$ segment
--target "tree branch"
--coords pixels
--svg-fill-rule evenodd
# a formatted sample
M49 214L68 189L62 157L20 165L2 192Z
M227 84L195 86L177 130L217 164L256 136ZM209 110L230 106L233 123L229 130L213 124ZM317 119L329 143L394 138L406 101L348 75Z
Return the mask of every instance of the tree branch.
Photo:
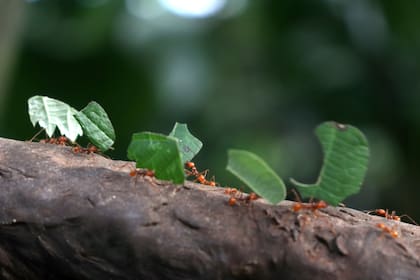
M286 201L271 207L262 200L230 206L227 202L229 198L222 189L187 182L183 185L177 185L147 177L130 178L128 163L108 159L96 154L74 154L70 147L16 141L0 138L0 272L3 279L296 279L418 279L420 272L420 231L419 227L365 214L348 208L332 207L314 212L302 210L296 213L291 210L292 202ZM400 237L396 238L376 227L376 223L382 223L399 231Z

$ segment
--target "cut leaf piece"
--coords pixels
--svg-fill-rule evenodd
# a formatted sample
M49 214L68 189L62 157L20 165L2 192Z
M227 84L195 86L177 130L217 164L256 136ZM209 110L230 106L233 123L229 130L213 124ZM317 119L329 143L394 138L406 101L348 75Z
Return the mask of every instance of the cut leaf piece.
M241 150L235 150L233 149L228 151L228 161L227 170L229 171L241 180L251 189L257 194L273 204L276 204L285 199L286 191L284 183L280 177L270 168L266 162L256 155L250 152Z
M369 157L369 149L367 140L361 131L353 126L340 124L335 122L325 122L317 127L316 133L321 143L324 155L323 165L318 179L315 184L304 184L291 179L291 181L297 188L303 197L309 197L323 200L332 205L336 205L350 195L359 191L367 170Z
M43 96L34 96L28 99L28 112L33 125L35 128L36 123L39 123L40 127L44 128L48 136L52 137L57 126L62 136L63 134L72 141L75 141L77 137L83 135L83 131L79 123L74 116L78 112L67 104L58 100Z
M114 143L115 139L115 132L111 122L107 114L103 108L96 102L92 101L83 109L75 115L75 116L81 125L85 134L89 139L91 143L98 147L103 152L111 148Z
M201 141L192 135L188 129L187 125L176 122L173 129L169 135L177 139L178 139L183 163L188 162L186 161L191 161L194 156L199 152L203 145Z
M131 143L128 148L128 159L136 161L136 167L141 168L146 168L155 171L155 176L160 179L167 180L171 180L175 183L179 184L184 182L184 168L182 162L177 139L169 136L150 132L142 132L133 134Z

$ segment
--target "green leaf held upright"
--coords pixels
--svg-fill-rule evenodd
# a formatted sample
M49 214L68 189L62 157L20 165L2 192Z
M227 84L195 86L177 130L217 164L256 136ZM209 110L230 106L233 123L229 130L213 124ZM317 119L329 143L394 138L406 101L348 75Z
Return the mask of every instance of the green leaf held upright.
M103 108L96 102L92 101L83 109L75 115L75 116L81 125L85 134L93 144L99 148L103 152L111 148L114 143L115 139L115 132L111 122L107 114Z
M362 132L353 126L340 124L335 122L325 122L317 127L316 133L321 143L324 155L323 165L320 174L316 183L312 184L308 184L300 183L293 179L291 179L292 184L295 185L303 197L323 200L332 205L337 205L348 196L356 193L359 191L367 170L369 154L368 142Z
M79 123L74 116L78 112L67 104L58 100L44 96L34 96L28 99L28 112L33 125L35 128L36 123L39 123L40 127L44 128L48 136L52 137L57 126L62 135L68 137L71 141L75 141L77 137L83 135L82 129Z
M285 199L286 193L286 188L281 178L270 168L266 162L256 155L247 151L230 149L228 152L228 161L227 170L233 174L246 184L251 189L257 194L273 204L276 204Z
M178 184L183 183L185 178L184 171L184 167L182 162L177 139L169 136L150 132L142 132L133 134L131 143L128 148L127 155L130 160L136 160L136 167L141 168L146 168L155 171L156 178L166 180L170 180Z
M189 131L187 125L176 122L173 129L169 135L177 139L178 139L183 163L188 162L186 161L191 161L194 156L199 152L203 145L201 141L192 135Z

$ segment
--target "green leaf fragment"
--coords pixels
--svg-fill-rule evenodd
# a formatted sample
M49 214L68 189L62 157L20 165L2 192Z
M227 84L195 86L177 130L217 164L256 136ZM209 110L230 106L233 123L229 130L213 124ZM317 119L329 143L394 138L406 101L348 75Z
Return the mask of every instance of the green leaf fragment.
M169 135L177 139L178 139L183 163L189 161L199 152L203 145L201 141L192 135L188 129L187 125L176 122L173 129Z
M99 104L95 102L90 102L87 106L75 115L75 116L81 125L85 134L89 139L91 143L98 147L101 151L105 151L112 147L114 143L115 139L115 132L111 122L107 114L103 108Z
M37 122L42 128L44 128L48 136L52 137L57 126L62 136L63 134L72 141L75 141L77 137L83 135L82 129L79 123L74 116L78 112L73 108L64 102L44 96L34 96L28 99L28 112L34 128Z
M349 125L345 125L334 122L325 122L317 127L316 132L322 146L324 157L323 165L316 183L312 184L306 184L300 183L291 178L291 183L296 186L303 197L309 198L309 197L323 200L332 205L336 205L350 195L357 193L359 191L367 170L369 157L369 149L367 140L361 131L354 127Z
M172 137L160 134L149 132L134 133L131 142L128 148L128 159L136 161L136 166L139 168L146 168L155 171L155 175L158 179L171 180L175 183L179 184L184 182L184 169L179 149L178 140Z
M284 183L280 177L270 168L266 162L256 155L250 152L241 150L232 150L234 149L228 151L228 161L227 170L229 171L241 180L251 189L257 194L273 204L276 204L286 198L286 189Z

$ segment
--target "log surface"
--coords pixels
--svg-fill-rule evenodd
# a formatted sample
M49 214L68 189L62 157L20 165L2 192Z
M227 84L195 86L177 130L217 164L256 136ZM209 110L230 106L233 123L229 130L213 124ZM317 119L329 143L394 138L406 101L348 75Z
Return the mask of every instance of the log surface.
M315 212L302 210L296 213L291 210L292 202L284 201L276 206L269 205L262 200L230 206L222 188L205 186L188 182L178 185L148 177L133 178L128 175L133 163L112 160L95 154L74 154L70 147L18 141L0 138L0 279L257 279L420 279L420 230L418 226L388 220L345 207L330 207ZM401 237L395 238L375 226L380 222L399 231Z

